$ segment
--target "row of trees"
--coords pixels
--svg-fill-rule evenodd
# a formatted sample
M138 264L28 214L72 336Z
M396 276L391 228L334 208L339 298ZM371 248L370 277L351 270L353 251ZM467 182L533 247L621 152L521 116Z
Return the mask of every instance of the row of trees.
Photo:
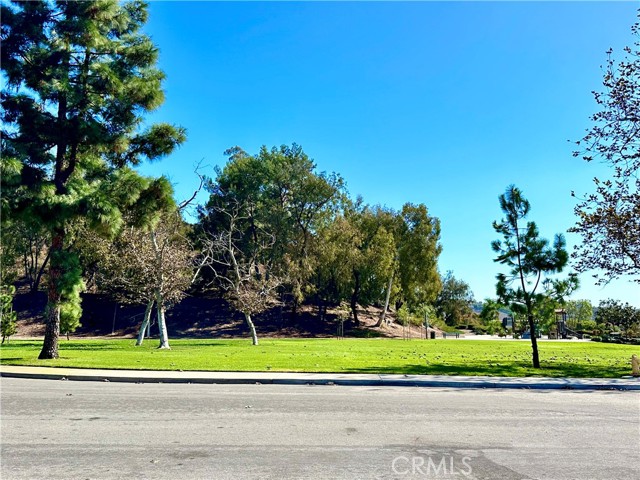
M94 228L84 219L77 219L66 231L70 247L76 256L81 276L91 289L108 294L119 302L147 305L138 342L142 341L155 304L163 349L169 347L164 310L184 297L187 290L194 294L208 290L224 294L234 307L245 315L255 344L258 336L251 317L276 304L286 304L294 317L300 304L310 300L322 306L349 302L354 323L359 324L357 307L361 304L403 304L412 309L436 301L442 290L436 263L440 252L438 219L430 216L425 205L406 204L401 211L369 206L349 199L339 176L316 173L314 164L297 145L262 150L252 157L237 147L230 150L228 163L211 178L202 179L210 195L208 203L199 208L199 221L194 225L187 225L179 215L188 202L177 205L171 201L172 191L165 179L142 178L127 169L119 173L133 182L143 182L143 191L155 191L154 198L166 199L163 205L156 201L149 204L152 210L145 210L140 202L121 210L122 226L110 236ZM43 271L50 249L30 242L7 242L6 256L37 258L31 270ZM78 325L79 305L75 304L71 314L61 314L60 327L62 332L71 331ZM4 231L7 235L25 226L19 216Z
M109 0L78 2L15 2L2 4L2 71L7 84L2 93L2 285L10 285L12 270L17 264L34 292L46 277L47 298L45 338L40 358L57 358L59 333L76 327L81 314L80 293L89 287L105 291L119 300L147 305L139 342L155 304L163 349L170 347L163 312L189 289L220 291L244 316L257 344L254 315L275 304L285 304L294 317L303 301L313 301L321 307L347 301L355 324L359 323L357 304L379 303L383 308L378 324L383 324L389 303L414 314L431 311L453 326L469 315L470 291L464 282L438 273L440 223L423 205L406 204L399 212L348 198L341 176L317 171L314 162L296 145L262 149L253 156L236 146L228 151L228 163L203 182L210 200L199 208L197 225L187 225L180 214L189 201L177 204L167 178L143 178L133 168L142 161L157 159L172 152L187 139L183 127L166 124L146 125L144 115L161 105L163 73L157 68L158 50L142 31L148 13L145 3ZM579 271L600 267L606 272L602 281L639 271L638 122L638 43L623 62L608 61L604 93L595 95L603 110L592 117L595 125L580 143L585 160L602 158L614 168L611 180L596 180L596 191L576 206L579 221L574 230L582 234L584 242L575 253ZM512 185L499 200L505 217L493 225L501 238L491 245L508 272L498 275L498 300L525 315L532 333L546 299L561 301L577 287L576 277L556 278L570 260L561 234L550 245L527 218L530 206L520 190ZM533 366L539 366L537 346L532 334Z
M163 102L163 74L157 67L158 50L141 30L147 18L147 6L140 2L122 3L112 0L96 2L16 2L2 5L2 68L7 87L2 93L2 180L3 284L10 284L12 269L18 261L32 291L37 291L44 277L47 290L46 331L40 358L57 358L59 333L75 329L81 316L81 293L89 288L107 292L120 301L146 304L142 333L155 304L163 349L169 347L163 312L190 288L218 288L244 315L257 343L251 316L278 302L290 306L294 317L302 301L314 299L322 305L348 300L356 325L358 303L404 303L412 308L436 300L441 284L438 268L440 225L424 205L407 204L398 212L349 199L339 174L317 173L314 162L296 145L265 149L252 156L237 147L228 151L229 162L204 183L211 198L200 210L196 226L186 225L167 178L143 178L132 167L168 154L185 141L185 130L169 124L146 125L143 117Z

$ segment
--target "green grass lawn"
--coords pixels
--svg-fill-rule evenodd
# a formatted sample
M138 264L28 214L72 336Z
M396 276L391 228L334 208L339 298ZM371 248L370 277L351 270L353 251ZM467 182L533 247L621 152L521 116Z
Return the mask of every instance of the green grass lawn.
M257 346L252 346L249 340L201 340L183 339L171 341L172 350L156 350L157 341L148 339L142 347L135 347L133 339L102 340L60 339L60 359L43 361L37 359L41 346L41 341L14 340L0 348L0 364L5 365L27 365L90 368L166 370L314 372L426 374L516 376L619 377L631 374L630 358L633 353L640 354L640 347L601 343L543 342L539 343L542 369L538 370L531 368L531 345L524 341L424 340L376 339L265 339Z

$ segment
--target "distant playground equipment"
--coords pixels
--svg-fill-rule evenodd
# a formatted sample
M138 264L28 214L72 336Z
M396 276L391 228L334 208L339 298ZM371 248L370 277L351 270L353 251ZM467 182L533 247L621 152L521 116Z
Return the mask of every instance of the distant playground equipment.
M556 323L556 335L558 339L569 339L573 337L582 338L583 336L577 332L568 327L567 322L567 313L565 309L555 309Z
M530 330L527 330L522 333L520 338L523 339L529 339L531 338L531 334ZM536 330L536 338L540 339L542 336L539 330L537 328Z

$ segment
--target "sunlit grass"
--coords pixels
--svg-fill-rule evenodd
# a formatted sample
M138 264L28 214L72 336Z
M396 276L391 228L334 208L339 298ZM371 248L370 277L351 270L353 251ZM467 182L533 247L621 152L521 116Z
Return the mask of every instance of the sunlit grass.
M134 347L134 340L95 340L74 339L60 341L60 358L56 360L37 360L41 345L39 341L14 340L0 349L0 363L4 365L21 365L121 369L227 371L328 372L518 376L617 377L631 374L630 358L633 353L640 354L640 346L576 342L543 342L539 343L542 369L531 369L531 345L524 341L425 340L375 339L263 339L259 346L252 346L249 340L197 340L183 339L171 341L172 350L158 350L156 340L147 340L142 347Z

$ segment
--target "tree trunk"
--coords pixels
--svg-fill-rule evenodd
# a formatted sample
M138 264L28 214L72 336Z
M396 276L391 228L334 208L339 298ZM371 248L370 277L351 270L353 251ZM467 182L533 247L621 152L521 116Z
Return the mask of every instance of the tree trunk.
M388 284L386 293L385 302L383 309L375 326L376 327L380 327L384 323L387 310L388 310L389 303L393 280L393 274L391 274Z
M323 301L319 294L318 296L317 294L317 301L318 315L320 319L321 322L325 321L324 320L323 305Z
M60 253L62 253L64 241L64 231L61 229L54 229L52 237L51 254L51 259L49 271L48 292L48 301L46 311L46 323L45 336L42 349L39 355L38 359L56 359L59 357L58 348L58 341L60 333L60 310L61 294L59 290L59 282L63 272L63 267L59 262Z
M530 330L531 334L531 339L533 359L533 368L540 368L540 364L539 357L537 342L535 327L534 319L532 314L528 314L527 316Z
M291 311L290 316L291 325L294 325L296 321L297 317L298 305L298 300L296 295L295 294L292 303Z
M250 315L251 314L245 313L245 318L248 325L250 329L252 340L252 344L254 345L258 345L258 339L255 327Z
M152 309L154 300L150 300L147 305L144 316L143 321L140 328L136 343L136 347L142 345L145 335L145 331L149 332L148 329L150 322Z
M351 298L351 308L355 325L359 327L360 326L360 322L358 318L357 311L357 303L359 295L360 287L359 277L359 273L354 272L354 287L353 292Z
M165 309L162 298L161 294L157 291L156 297L156 301L157 317L160 334L160 340L159 349L170 349L169 341L165 319Z
M41 280L43 274L50 257L50 250L48 250L42 265L39 269L35 278L30 287L30 293L35 293L38 291Z

